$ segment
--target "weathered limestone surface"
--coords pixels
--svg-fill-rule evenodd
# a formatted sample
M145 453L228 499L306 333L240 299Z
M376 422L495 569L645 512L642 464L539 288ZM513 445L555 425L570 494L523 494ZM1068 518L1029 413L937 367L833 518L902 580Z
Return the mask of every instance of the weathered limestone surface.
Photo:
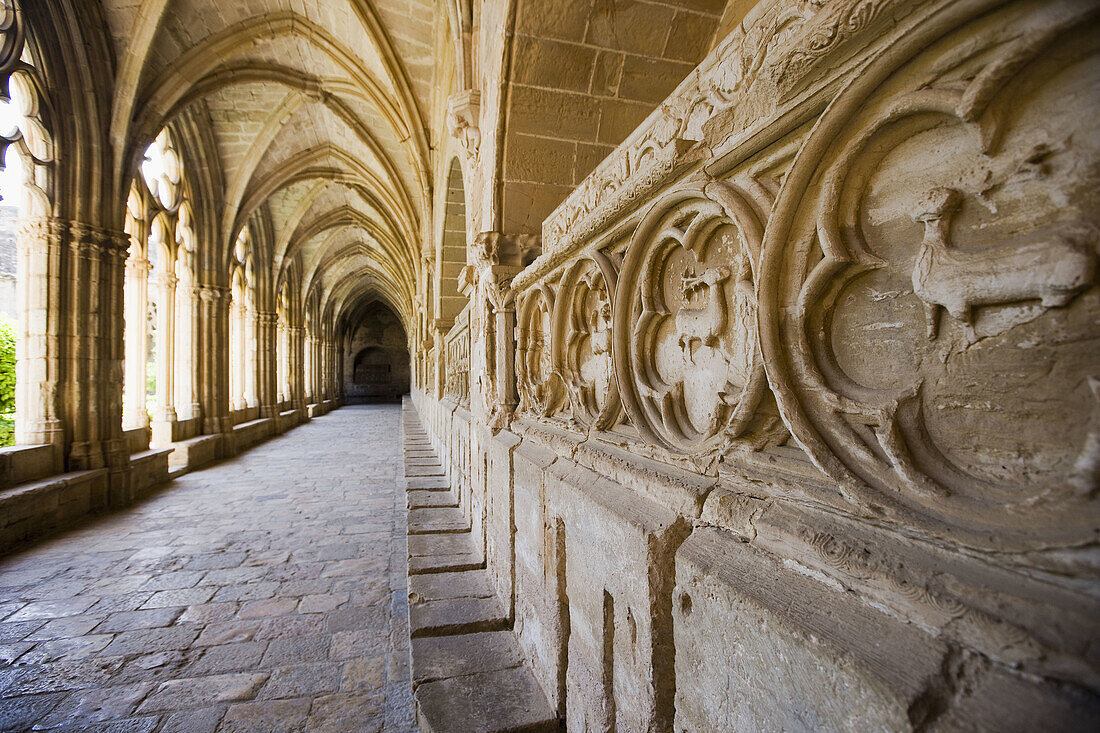
M435 447L451 458L451 480L472 456L457 503L486 529L486 560L498 599L511 604L520 646L548 700L570 730L823 730L1090 729L1100 713L1095 562L1090 559L1098 538L1096 411L1098 211L1094 122L1099 99L1095 9L1079 3L852 1L821 3L764 2L727 9L721 25L732 31L543 222L540 257L528 261L519 236L482 235L471 248L468 322L469 358L443 380L468 379L469 418L463 389L412 394ZM589 62L579 48L561 54L560 84ZM585 113L566 104L563 135L583 135ZM524 55L520 73L534 79L539 65Z
M493 584L483 558L462 567L458 566L482 555L484 538L474 533L466 521L461 531L409 534L409 625L411 641L412 684L419 727L426 731L557 731L560 724L522 654L518 639L511 627L511 616L493 590ZM434 453L414 410L405 407L405 471L420 473L430 465L425 455ZM443 489L436 493L450 493L453 489Z
M18 200L19 345L15 452L0 452L0 548L100 510L132 506L151 484L270 441L221 494L193 474L126 516L152 522L147 506L181 522L102 539L103 548L13 570L10 657L27 675L10 684L12 716L77 715L143 719L134 726L200 728L376 727L380 711L344 703L391 673L371 661L411 637L412 670L393 666L395 683L415 690L425 729L714 730L1092 730L1100 716L1100 265L1100 13L1094 0L348 0L282 1L9 0L0 4L0 82L10 123L0 134ZM319 474L294 470L283 433L352 399L393 398L409 385L410 402L386 432L350 426L314 449L343 493L325 504ZM329 646L265 638L201 641L216 618L165 617L165 610L225 604L241 625L321 614ZM355 637L349 606L369 607L391 636ZM376 538L331 540L376 511L388 519ZM371 494L390 474L401 430L406 434L399 494ZM82 574L105 569L120 589L108 595ZM149 597L100 607L100 597L144 592ZM186 508L172 499L193 487L202 501ZM240 537L244 521L279 525Z
M133 730L412 730L406 587L404 497L400 489L400 447L384 438L401 430L397 406L349 406L218 466L185 475L137 507L119 511L0 562L0 729Z

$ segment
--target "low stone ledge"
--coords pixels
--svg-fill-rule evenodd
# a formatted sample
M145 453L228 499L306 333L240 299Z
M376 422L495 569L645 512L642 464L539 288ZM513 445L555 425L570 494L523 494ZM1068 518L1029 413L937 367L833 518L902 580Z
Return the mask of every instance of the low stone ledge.
M55 447L47 444L30 446L23 445L0 448L0 489L45 478L57 472Z
M276 418L276 431L281 434L303 422L303 413L298 408L279 412Z
M150 449L151 439L151 431L149 427L137 427L124 430L123 437L126 441L128 451L132 454L138 453Z
M182 469L189 471L211 464L217 459L217 448L221 439L221 435L202 435L174 443L169 458L169 469Z
M233 431L237 452L249 448L274 436L276 432L276 420L271 418L260 418L238 424L233 427Z
M167 482L169 478L169 457L173 451L170 447L161 449L152 449L130 456L131 476L130 480L134 498L138 497L147 492L156 485Z
M107 507L108 473L105 468L63 474L18 486L0 493L0 553L12 549L24 542L66 525L80 517Z

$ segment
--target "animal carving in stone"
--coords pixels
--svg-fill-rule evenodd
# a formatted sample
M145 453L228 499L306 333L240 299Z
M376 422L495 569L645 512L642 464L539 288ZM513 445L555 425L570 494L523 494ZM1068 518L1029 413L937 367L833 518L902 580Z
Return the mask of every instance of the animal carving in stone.
M593 356L601 357L610 353L611 343L611 313L610 304L605 300L601 300L595 309L590 312L587 324L590 336Z
M717 344L717 337L726 329L728 317L728 306L721 286L732 275L728 266L719 266L706 269L702 275L697 275L692 271L685 271L682 277L681 292L686 304L695 293L706 290L705 303L698 307L684 307L677 311L675 317L676 330L680 335L678 343L687 358L693 363L698 344L713 347Z
M927 335L930 340L937 338L940 307L965 325L970 343L974 341L972 310L978 306L1003 305L1038 299L1045 308L1065 306L1079 293L1091 286L1095 275L1095 259L1092 253L1061 239L1048 240L1011 248L1006 245L978 253L953 250L949 244L951 222L961 203L960 192L947 188L937 188L930 191L918 205L913 219L924 224L925 232L912 274L913 291L925 304Z

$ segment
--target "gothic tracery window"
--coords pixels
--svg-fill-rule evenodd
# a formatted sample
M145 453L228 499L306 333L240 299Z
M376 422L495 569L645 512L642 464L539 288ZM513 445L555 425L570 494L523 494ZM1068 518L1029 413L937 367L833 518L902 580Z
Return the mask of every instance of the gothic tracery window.
M125 275L125 370L123 424L127 429L153 426L153 441L161 444L173 441L175 423L197 416L193 374L195 357L193 324L196 311L195 251L196 247L193 215L181 158L170 132L166 127L146 150L139 174L132 183L127 205L126 230L131 239Z
M0 18L5 29L3 55L0 59L0 165L0 247L0 312L7 322L5 329L10 335L5 346L10 349L10 341L15 340L14 364L4 366L12 377L13 370L19 375L14 384L6 384L0 404L0 445L43 442L41 436L31 433L35 412L40 419L44 417L38 383L26 377L37 369L36 363L45 355L38 354L33 358L26 352L29 330L27 314L43 307L46 296L42 288L28 285L32 244L29 231L23 231L35 220L42 220L52 214L49 182L55 154L53 140L43 120L42 95L38 75L29 49L23 45L25 29L18 26L19 17L10 2L0 3Z
M230 326L230 409L240 411L257 405L255 382L256 336L255 275L249 230L246 226L238 237L234 247L230 278L231 287Z

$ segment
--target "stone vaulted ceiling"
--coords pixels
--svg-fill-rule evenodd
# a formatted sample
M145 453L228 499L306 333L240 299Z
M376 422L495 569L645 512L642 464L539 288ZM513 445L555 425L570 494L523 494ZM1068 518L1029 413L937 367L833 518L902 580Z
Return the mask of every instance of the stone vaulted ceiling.
M103 4L119 65L112 108L111 135L119 156L115 164L124 172L159 130L185 112L208 123L210 144L202 157L218 168L224 202L213 215L218 245L225 250L252 216L270 222L270 263L276 284L292 269L297 272L303 296L315 290L327 298L339 292L347 303L375 289L400 310L412 302L414 255L428 199L428 142L424 133L431 81L432 3L426 0L107 0Z

